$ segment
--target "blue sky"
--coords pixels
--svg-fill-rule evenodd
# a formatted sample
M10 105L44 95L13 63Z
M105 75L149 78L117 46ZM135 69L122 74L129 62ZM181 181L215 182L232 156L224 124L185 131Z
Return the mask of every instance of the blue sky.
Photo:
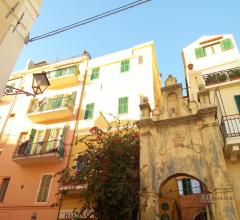
M179 81L184 82L184 73L181 55L181 50L190 43L203 35L226 34L233 33L239 46L240 44L240 34L239 30L240 14L240 0L203 0L199 1L194 0L153 0L147 3L120 13L68 31L55 36L30 43L24 47L20 56L15 66L15 70L19 70L24 68L29 57L35 62L46 60L50 62L60 60L83 53L84 48L91 53L91 57L96 57L127 48L151 40L155 41L159 69L165 79L170 73L176 76ZM42 34L55 29L87 18L125 4L135 0L90 0L86 1L72 0L44 0L40 10L40 15L34 23L31 33L31 37Z

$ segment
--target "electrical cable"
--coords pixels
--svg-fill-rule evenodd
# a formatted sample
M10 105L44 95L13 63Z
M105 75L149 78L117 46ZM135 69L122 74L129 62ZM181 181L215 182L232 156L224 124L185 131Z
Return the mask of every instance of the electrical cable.
M129 9L151 1L152 0L138 0L133 2L132 2L122 6L116 8L105 12L94 16L83 20L57 29L41 35L35 36L37 37L28 38L26 41L26 43L31 42L45 38L55 35L68 30L90 23L108 16L113 15L118 13Z

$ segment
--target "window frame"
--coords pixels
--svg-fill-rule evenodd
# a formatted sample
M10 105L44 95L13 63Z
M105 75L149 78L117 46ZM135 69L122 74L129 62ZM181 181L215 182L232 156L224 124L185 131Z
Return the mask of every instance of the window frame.
M130 59L126 59L121 61L120 70L121 73L130 71Z
M120 97L118 100L118 114L120 115L124 114L128 114L129 106L129 97L127 96L123 96L125 97ZM122 99L123 100L125 99L128 101L125 103L120 103ZM120 107L122 104L123 106L122 108Z
M86 104L84 115L84 120L92 120L94 115L94 113L95 103L90 103ZM87 109L88 107L89 106L92 105L93 106L91 112L91 117L89 117L89 112L87 115L87 110L88 112L91 111Z
M204 47L197 47L199 48L195 48L194 51L194 52L196 59L198 59L202 58L206 56L204 49ZM201 53L197 51L200 51L201 48Z
M42 173L40 179L38 186L38 188L35 200L36 203L48 203L50 192L50 191L52 184L54 174L52 173ZM41 187L42 179L44 175L51 175L51 178L48 190L46 201L38 201L38 196L40 192Z
M230 50L234 48L234 44L231 38L227 38L225 39L224 39L220 41L220 45L221 49L223 52L226 51ZM226 44L230 44L228 46L224 43L229 42Z
M4 201L5 196L8 188L9 187L10 179L12 178L8 177L3 177L1 183L0 187L0 191L1 193L3 189L2 197L0 197L0 203L3 203ZM3 187L4 180L8 180L7 184L4 190Z
M234 97L235 103L239 114L240 112L240 95L234 95Z
M221 47L220 42L218 42L216 43L210 44L203 47L204 52L205 56L211 56L217 54L217 51L215 47L216 46L218 45L221 51ZM207 52L207 48L210 48L211 50L211 54L208 54Z
M183 191L183 195L192 195L193 193L192 185L191 180L191 178L186 177L188 178L183 178L182 181ZM185 185L184 183L185 181Z
M93 81L91 80L95 80L99 78L100 68L101 67L96 67L92 69L91 74L90 80Z

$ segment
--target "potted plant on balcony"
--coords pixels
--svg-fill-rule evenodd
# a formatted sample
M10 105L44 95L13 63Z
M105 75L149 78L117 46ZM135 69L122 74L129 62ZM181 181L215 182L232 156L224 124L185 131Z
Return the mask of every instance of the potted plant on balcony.
M231 70L229 73L229 77L231 81L233 80L240 79L240 69L235 69L237 70Z
M219 73L216 75L217 83L225 82L227 79L227 75L223 73Z

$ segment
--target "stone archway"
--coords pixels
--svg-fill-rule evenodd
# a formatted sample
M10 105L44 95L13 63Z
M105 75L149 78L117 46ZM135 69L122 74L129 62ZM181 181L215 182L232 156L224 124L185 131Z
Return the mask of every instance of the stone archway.
M146 98L141 100L144 102L139 105L142 113L142 119L138 122L140 129L140 143L141 147L140 152L141 212L141 220L155 220L160 219L159 196L159 188L168 178L177 174L186 174L199 180L206 185L207 189L212 192L212 195L217 198L233 198L232 189L229 182L226 166L222 150L222 142L220 138L217 123L215 118L216 112L216 108L210 105L209 101L208 92L204 90L198 93L200 103L190 102L187 98L182 96L182 85L177 83L175 77L169 76L166 82L166 86L162 88L162 98L163 102L160 108L152 110ZM234 200L219 199L214 201L212 208L212 213L211 220L235 220L239 219L237 214Z
M159 191L159 218L165 220L163 219L183 220L181 219L188 220L194 220L194 217L203 212L208 213L208 220L211 219L210 217L212 214L208 211L211 210L210 204L205 201L203 196L208 190L205 184L198 179L190 175L181 173L182 174L176 174L166 179L161 185Z

